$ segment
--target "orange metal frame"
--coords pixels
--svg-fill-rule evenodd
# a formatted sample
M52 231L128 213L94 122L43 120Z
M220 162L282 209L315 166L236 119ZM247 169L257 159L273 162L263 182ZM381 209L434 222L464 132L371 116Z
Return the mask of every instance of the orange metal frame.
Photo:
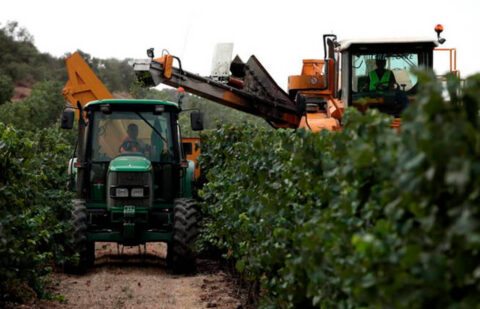
M83 108L89 101L108 99L113 99L113 96L83 59L77 51L65 60L69 79L62 91L62 95L71 103L74 108L77 108L76 103L79 102ZM78 109L76 112L77 118L79 115Z
M442 52L447 52L449 53L449 57L450 65L449 67L450 73L457 74L455 75L460 76L460 71L457 70L457 52L456 48L437 48L433 50L435 51ZM444 75L440 75L441 77Z

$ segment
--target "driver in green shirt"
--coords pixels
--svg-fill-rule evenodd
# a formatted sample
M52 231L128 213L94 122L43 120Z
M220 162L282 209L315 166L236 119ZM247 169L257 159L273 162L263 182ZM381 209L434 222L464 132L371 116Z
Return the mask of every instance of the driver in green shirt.
M369 92L370 91L393 90L396 83L395 76L391 70L385 69L386 65L386 60L378 57L375 61L376 65L376 69L369 72L367 83Z

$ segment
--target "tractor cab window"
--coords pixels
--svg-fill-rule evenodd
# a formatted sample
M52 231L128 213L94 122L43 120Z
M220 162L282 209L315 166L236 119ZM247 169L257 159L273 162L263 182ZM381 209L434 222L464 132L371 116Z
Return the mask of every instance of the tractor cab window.
M170 161L174 160L174 150L172 140L170 121L170 113L164 112L160 115L155 115L150 112L133 112L115 111L109 114L95 111L92 129L92 138L91 157L93 162L102 162L109 161L123 153L140 153L153 162Z
M370 107L377 108L383 112L397 116L411 101L417 90L418 79L414 72L426 63L426 55L421 52L398 52L396 53L352 53L351 64L351 83L352 105L362 108Z

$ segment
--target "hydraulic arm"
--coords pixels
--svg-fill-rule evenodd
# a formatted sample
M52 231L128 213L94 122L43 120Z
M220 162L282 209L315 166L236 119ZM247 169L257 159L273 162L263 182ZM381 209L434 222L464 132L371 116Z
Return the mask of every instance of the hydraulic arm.
M186 91L219 103L263 118L275 128L297 128L304 113L305 107L292 100L275 82L260 63L255 56L251 56L247 63L243 63L237 55L231 65L232 76L223 81L208 77L203 77L189 72L182 69L181 62L178 58L170 55L165 55L161 58L136 60L133 66L138 79L146 86L156 86L162 83L176 88L183 87ZM173 67L173 59L178 60L179 68Z

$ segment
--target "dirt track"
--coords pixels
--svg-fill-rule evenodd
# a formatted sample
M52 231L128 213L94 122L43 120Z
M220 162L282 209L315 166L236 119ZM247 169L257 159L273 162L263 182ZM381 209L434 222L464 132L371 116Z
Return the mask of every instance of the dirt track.
M42 308L159 308L163 309L184 308L214 308L235 309L240 307L239 292L235 287L234 281L213 262L203 260L199 261L199 270L197 274L190 276L181 276L173 275L166 266L165 259L166 245L160 244L148 244L147 249L147 254L139 253L139 247L125 247L123 253L118 254L116 245L104 243L96 243L96 265L86 275L76 276L59 273L53 276L54 282L53 292L65 295L65 303L47 301L37 305Z

